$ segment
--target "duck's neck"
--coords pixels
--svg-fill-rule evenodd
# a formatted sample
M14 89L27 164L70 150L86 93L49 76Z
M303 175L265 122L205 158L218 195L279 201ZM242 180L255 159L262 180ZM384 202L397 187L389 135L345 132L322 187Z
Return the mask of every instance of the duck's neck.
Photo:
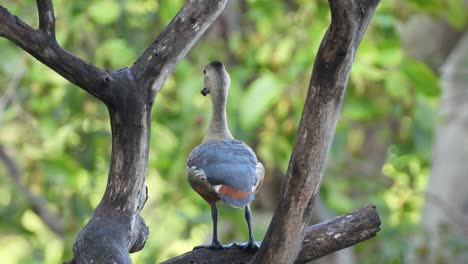
M206 135L204 141L224 139L231 139L233 138L229 130L227 122L226 108L227 96L222 95L218 98L214 96L212 98L212 114L210 124Z

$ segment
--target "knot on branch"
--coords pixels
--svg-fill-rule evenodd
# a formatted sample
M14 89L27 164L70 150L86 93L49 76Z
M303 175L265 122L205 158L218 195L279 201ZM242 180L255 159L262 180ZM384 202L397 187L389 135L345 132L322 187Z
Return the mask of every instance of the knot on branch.
M124 215L114 214L108 217L103 217L95 215L88 223L78 235L73 246L74 259L69 263L74 263L78 264L85 263L101 263L105 264L116 263L131 264L130 253L136 252L142 249L149 235L149 230L143 219L140 215Z
M102 81L104 86L106 87L109 86L109 85L111 81L111 77L108 75L107 75L103 77L103 81Z
M138 230L136 237L135 235L135 240L128 253L132 253L137 252L143 249L147 240L149 236L149 229L144 220L140 215L137 215L137 220L138 226L137 230Z

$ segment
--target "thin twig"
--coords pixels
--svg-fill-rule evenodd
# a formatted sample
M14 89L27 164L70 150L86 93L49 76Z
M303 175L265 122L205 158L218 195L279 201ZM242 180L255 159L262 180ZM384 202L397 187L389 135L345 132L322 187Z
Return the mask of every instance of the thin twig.
M19 66L16 70L4 93L3 94L0 98L0 125L1 127L2 120L2 116L8 104L14 99L16 92L17 89L24 75L25 69L26 60L25 56L23 56L20 61Z
M62 220L54 213L47 208L47 204L45 199L41 196L33 193L22 181L21 173L19 168L12 158L7 154L3 146L0 144L0 161L3 163L8 175L11 179L15 185L19 192L23 194L31 204L33 210L41 219L54 233L60 237L63 237L64 233L64 224Z

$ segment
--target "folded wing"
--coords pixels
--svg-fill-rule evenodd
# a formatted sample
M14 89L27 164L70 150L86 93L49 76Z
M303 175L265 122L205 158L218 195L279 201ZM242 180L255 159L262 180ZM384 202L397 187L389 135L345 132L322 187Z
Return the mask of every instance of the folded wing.
M258 163L256 156L250 147L241 141L228 139L230 140L220 140L203 143L195 148L190 155L187 162L187 167L190 168L194 166L198 169L203 170L209 183L216 188L221 199L226 203L235 207L243 207L250 203L254 198L254 194L263 178L263 165L261 168L262 173L260 179Z

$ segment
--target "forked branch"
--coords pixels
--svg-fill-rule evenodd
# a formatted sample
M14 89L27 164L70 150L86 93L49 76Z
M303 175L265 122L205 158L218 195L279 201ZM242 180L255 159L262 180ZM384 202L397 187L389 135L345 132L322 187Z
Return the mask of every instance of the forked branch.
M130 69L136 77L138 82L145 86L150 88L150 94L153 99L162 86L169 75L177 64L186 54L189 50L212 23L225 7L227 0L191 0L186 2L183 7L156 39L143 53Z
M82 88L91 94L106 102L110 96L111 91L106 88L106 83L110 83L110 75L105 71L89 63L82 60L60 47L55 38L55 17L51 0L38 0L37 4L39 16L39 29L34 29L19 18L11 14L7 9L0 5L0 36L5 37L46 65L71 82Z
M46 33L48 35L52 38L55 39L55 17L53 5L52 0L37 0L37 5L39 20L39 29Z
M139 213L143 207L146 196L144 185L148 158L151 112L152 104L156 95L175 66L184 56L223 9L228 0L187 0L185 5L169 24L131 67L120 71L109 73L82 60L60 47L55 38L55 17L51 0L37 0L39 19L39 29L34 29L0 5L0 36L8 39L73 83L105 102L110 110L113 139L112 158L107 188L103 199L85 228L80 232L74 246L75 262L80 263L98 262L103 263L130 263L129 253L142 249L149 231ZM279 203L260 251L253 259L253 263L294 263L301 249L309 220L310 212L321 183L325 161L335 130L350 70L356 51L379 0L329 0L332 16L332 22L321 44L314 67L303 113L286 177L286 183ZM346 241L339 236L336 243ZM318 238L308 240L316 244ZM352 227L348 222L343 228ZM330 250L339 250L331 246Z
M132 67L112 72L107 72L80 59L60 47L55 38L55 17L52 0L37 0L39 19L39 29L34 29L0 5L0 36L6 38L64 77L98 98L106 104L110 114L112 137L112 150L109 175L106 190L101 201L95 210L92 217L78 235L73 246L74 258L70 263L131 263L129 254L142 249L149 234L149 230L140 214L147 197L147 190L145 186L145 178L147 171L152 104L157 93L172 70L220 13L228 0L189 0L171 22L136 62Z

